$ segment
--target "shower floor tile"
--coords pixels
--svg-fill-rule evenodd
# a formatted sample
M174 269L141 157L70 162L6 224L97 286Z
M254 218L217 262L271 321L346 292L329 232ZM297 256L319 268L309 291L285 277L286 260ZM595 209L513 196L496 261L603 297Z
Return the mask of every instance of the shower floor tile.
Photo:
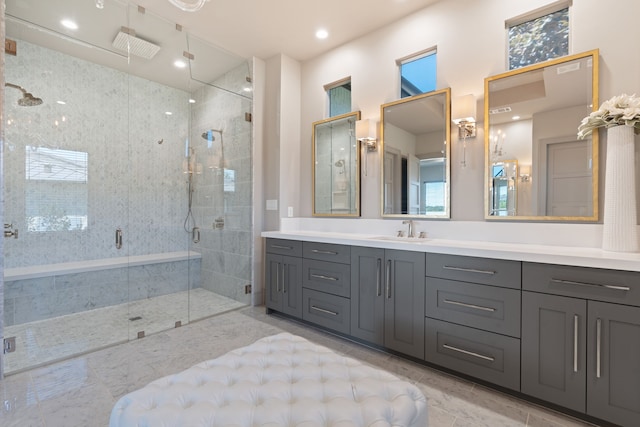
M119 305L97 309L40 321L5 327L5 337L16 337L16 351L5 355L5 373L14 373L131 340L137 339L139 332L143 332L146 336L173 328L179 320L183 326L190 322L239 308L246 305L234 300L197 287L189 292L180 292Z

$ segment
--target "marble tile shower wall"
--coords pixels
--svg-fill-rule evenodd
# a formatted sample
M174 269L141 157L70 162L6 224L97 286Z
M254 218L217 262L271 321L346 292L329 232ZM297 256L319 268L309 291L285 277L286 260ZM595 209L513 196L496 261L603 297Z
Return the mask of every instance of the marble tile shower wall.
M20 85L46 101L39 107L19 107L16 103L20 93L6 89L5 115L12 123L5 128L5 220L20 230L20 238L5 242L5 268L163 252L188 250L189 238L182 225L186 214L186 181L181 169L189 127L189 93L18 40L18 56L6 56L5 81ZM27 146L88 152L88 222L86 230L61 232L27 232L25 195L28 183L25 174L25 161ZM125 230L123 250L115 249L114 234L118 226ZM165 111L172 111L174 115L166 116Z
M192 109L192 126L193 144L197 157L203 164L202 173L194 176L194 194L193 211L195 220L201 231L201 241L192 247L202 255L202 287L249 305L251 295L245 294L245 286L251 283L252 207L252 146L251 123L245 120L245 113L252 112L252 102L250 98L236 95L212 86L205 86L195 93L196 104ZM249 64L243 64L216 81L216 85L237 93L241 92L242 86L247 84L246 77L250 77ZM214 134L216 140L209 146L206 140L196 137L209 129L222 130L222 136ZM216 230L215 225L218 219L224 219L224 228ZM224 166L222 165L221 138L224 144Z

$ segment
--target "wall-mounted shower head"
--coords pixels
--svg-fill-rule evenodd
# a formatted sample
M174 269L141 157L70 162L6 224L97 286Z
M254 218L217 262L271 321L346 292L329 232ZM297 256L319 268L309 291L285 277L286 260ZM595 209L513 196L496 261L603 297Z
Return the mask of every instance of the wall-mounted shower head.
M344 160L341 159L337 161L335 163L336 168L337 167L344 167Z
M44 101L40 98L35 97L30 93L25 90L25 89L18 85L6 82L5 85L7 87L11 87L17 89L21 91L23 95L18 101L18 106L34 106L41 105Z
M219 133L222 137L222 130L210 129L202 133L202 138L208 141L215 141L214 133Z

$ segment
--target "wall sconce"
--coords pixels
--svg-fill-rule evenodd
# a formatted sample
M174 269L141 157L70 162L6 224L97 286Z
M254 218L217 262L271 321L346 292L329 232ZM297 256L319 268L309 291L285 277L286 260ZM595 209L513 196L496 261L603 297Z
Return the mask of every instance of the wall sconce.
M466 142L467 138L472 138L476 136L476 100L474 96L470 94L465 96L457 97L452 105L452 122L458 126L459 134L459 139L463 139L463 159L461 163L463 167L466 167Z
M524 183L530 182L531 178L531 165L520 165L519 170L519 174L520 180L523 184Z
M476 101L475 96L470 94L456 98L452 106L452 121L459 127L459 139L475 137L476 135Z
M366 148L368 152L373 152L377 151L376 122L375 122L368 119L364 120L360 120L356 122L356 139L363 144Z

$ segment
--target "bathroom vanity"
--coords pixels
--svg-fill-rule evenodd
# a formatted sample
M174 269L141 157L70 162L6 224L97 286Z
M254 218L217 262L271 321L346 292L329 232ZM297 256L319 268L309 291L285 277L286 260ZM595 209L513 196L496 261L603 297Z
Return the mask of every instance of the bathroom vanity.
M570 412L624 426L640 425L640 265L637 254L604 254L599 249L546 247L534 245L418 239L401 239L318 232L266 232L266 311L282 313L368 344L470 377L526 397L564 408Z

